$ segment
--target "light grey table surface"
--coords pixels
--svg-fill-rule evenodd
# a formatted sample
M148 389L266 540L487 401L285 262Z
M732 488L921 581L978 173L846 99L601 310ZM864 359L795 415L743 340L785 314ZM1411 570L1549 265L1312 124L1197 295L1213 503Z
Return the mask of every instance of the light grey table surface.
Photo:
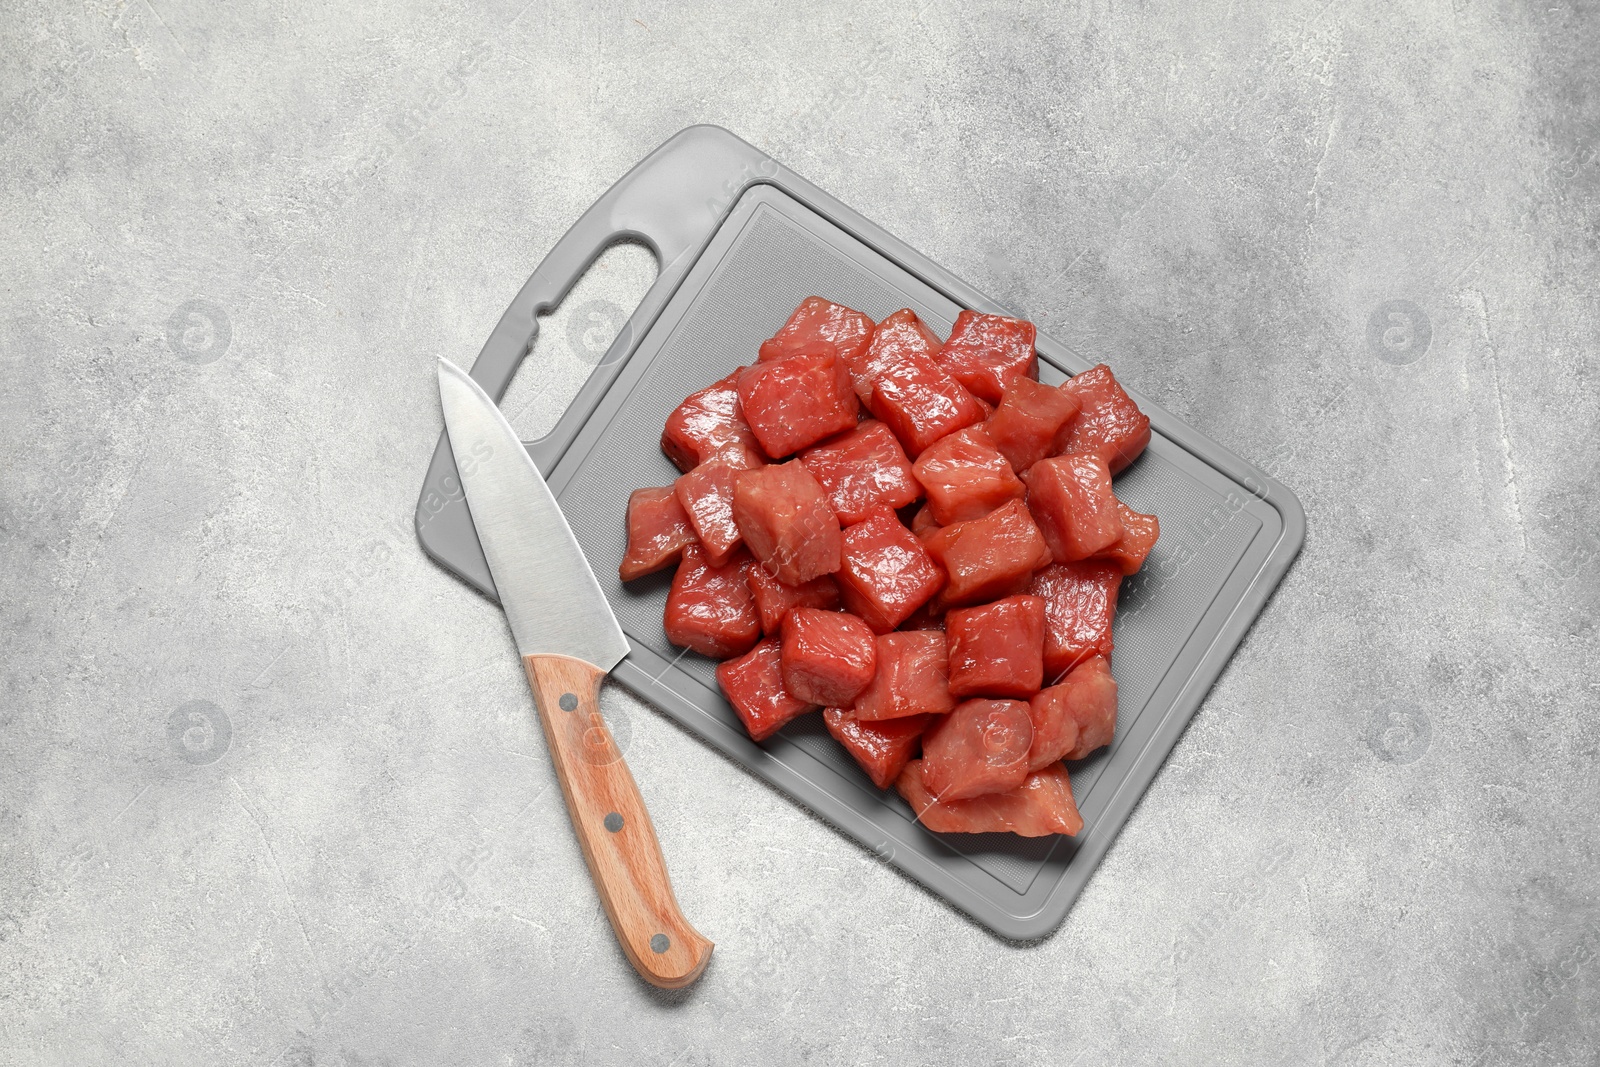
M1600 571L1596 284L1600 262L1600 14L1592 4L1121 3L648 6L201 4L6 4L0 84L3 245L0 527L0 1064L1063 1064L1068 1063L1593 1064L1600 1044L1596 629ZM724 124L1285 481L1308 509L1307 546L1063 927L1036 945L999 941L619 690L603 698L652 810L685 912L719 947L697 988L664 996L636 980L610 935L565 816L502 616L416 549L410 515L440 425L433 360L470 361L521 281L584 207L650 148L696 121ZM637 248L608 257L552 318L506 405L530 438L550 424L654 264Z

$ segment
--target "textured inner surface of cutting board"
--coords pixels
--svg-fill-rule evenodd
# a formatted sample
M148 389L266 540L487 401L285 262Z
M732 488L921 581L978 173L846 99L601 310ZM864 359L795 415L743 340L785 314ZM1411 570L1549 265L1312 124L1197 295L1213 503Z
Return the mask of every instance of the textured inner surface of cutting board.
M626 499L633 488L670 484L678 472L659 450L659 434L668 415L685 396L754 360L758 344L774 332L804 297L817 294L881 319L901 307L911 307L941 335L947 335L960 308L943 295L779 190L761 187L745 195L637 351L630 368L595 415L603 427L586 429L587 448L565 458L551 484L630 640L655 652L715 693L714 662L668 643L661 624L670 571L623 585L615 571L626 546ZM1113 670L1119 684L1119 723L1114 747L1072 767L1075 792L1090 828L1114 789L1098 788L1118 747L1143 745L1173 701L1151 701L1262 524L1266 507L1180 448L1158 436L1144 456L1116 479L1116 492L1130 507L1160 517L1162 536L1141 574L1124 584L1114 634ZM1027 840L1005 835L951 835L940 840L1017 894L1026 893L1046 864L1065 865L1073 846L1056 838ZM793 724L767 747L780 760L819 760L853 781L866 779L812 715ZM909 809L892 793L879 800L910 820ZM1060 382L1065 374L1041 362L1041 379ZM737 729L731 707L719 711Z

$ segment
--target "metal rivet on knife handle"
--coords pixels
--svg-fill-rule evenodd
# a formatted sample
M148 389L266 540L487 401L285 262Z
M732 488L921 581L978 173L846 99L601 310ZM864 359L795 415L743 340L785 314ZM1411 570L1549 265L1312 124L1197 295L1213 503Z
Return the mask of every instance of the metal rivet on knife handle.
M559 705L563 711L571 712L577 709L578 703L578 697L574 694L569 692L561 695L559 701Z
M618 813L612 812L607 814L604 820L604 824L607 830L612 833L620 832L624 825L624 818Z

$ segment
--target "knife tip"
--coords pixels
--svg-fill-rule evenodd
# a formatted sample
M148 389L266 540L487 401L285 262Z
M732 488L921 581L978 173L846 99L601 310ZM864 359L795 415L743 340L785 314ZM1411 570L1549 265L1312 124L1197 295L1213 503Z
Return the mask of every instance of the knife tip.
M445 357L438 357L436 367L437 378L442 383L448 379L469 377L459 368Z

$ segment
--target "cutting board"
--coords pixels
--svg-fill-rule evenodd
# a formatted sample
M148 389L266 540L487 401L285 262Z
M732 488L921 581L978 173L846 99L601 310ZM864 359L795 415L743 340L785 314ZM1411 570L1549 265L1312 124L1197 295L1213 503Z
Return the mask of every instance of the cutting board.
M551 485L628 637L632 651L610 676L700 738L991 930L1014 940L1043 937L1059 925L1304 541L1304 512L1291 491L1154 404L1126 379L1123 384L1153 422L1150 447L1114 482L1117 495L1135 510L1159 516L1162 536L1140 574L1123 583L1114 633L1120 716L1112 745L1068 767L1086 828L1075 838L935 834L922 829L898 794L879 792L826 732L818 715L804 716L761 745L751 741L714 681L715 662L669 644L661 623L670 572L623 584L616 575L626 542L626 501L632 488L669 484L678 473L657 446L664 420L683 397L746 363L804 297L816 294L879 318L909 306L944 337L962 308L1005 314L1004 308L733 134L698 125L673 136L608 190L545 257L497 325L470 372L492 397L501 397L536 335L536 316L553 308L607 245L626 237L649 244L662 267L657 280L549 436L525 445ZM494 586L470 520L447 438L440 437L415 516L420 543L432 558L492 599ZM1042 332L1037 340L1041 380L1055 384L1089 364ZM1115 353L1096 353L1118 370Z

